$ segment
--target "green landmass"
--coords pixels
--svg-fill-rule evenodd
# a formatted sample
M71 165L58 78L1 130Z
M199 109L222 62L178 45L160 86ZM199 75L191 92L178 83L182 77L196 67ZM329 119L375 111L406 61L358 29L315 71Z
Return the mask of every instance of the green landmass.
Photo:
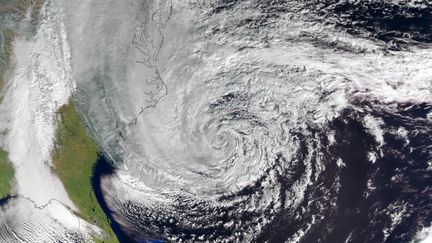
M98 148L87 134L85 128L82 124L73 104L68 104L60 109L59 113L61 117L56 137L57 144L53 159L56 172L62 181L70 198L77 206L80 211L75 213L88 222L96 225L104 231L104 239L93 239L97 242L119 242L111 228L109 221L97 201L91 185L91 179L94 164L98 157ZM10 68L10 57L12 53L12 43L15 36L28 33L35 30L39 17L39 12L44 0L0 0L0 92L6 83L4 79L6 70ZM7 158L7 153L0 149L0 199L4 198L10 195L11 189L11 185L14 175L14 170ZM30 7L32 9L31 22L26 24L22 21Z
M8 160L8 153L0 149L0 199L2 199L6 198L10 196L11 190L11 184L14 177L14 169L12 165Z
M94 239L98 242L119 242L111 228L109 220L106 216L98 203L93 190L91 182L94 164L98 158L98 147L87 133L85 128L72 102L59 109L60 120L57 132L56 139L57 147L53 158L55 171L62 181L71 200L76 204L79 209L78 216L91 223L96 225L104 231L105 235L104 239Z

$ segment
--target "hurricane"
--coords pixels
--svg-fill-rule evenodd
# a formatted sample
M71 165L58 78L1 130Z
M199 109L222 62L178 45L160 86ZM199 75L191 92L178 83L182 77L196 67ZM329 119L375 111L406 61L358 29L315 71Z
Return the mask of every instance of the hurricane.
M57 3L60 10L55 19L61 23L64 40L71 52L66 57L72 82L72 98L88 131L101 150L100 161L112 169L96 176L101 203L106 206L105 211L118 226L119 239L128 242L427 242L432 234L432 5L426 1L332 1L187 0L63 1Z
M66 3L74 11L85 4L80 17L92 18L91 25L79 26L88 37L70 35L77 88L76 96L80 112L108 159L116 168L115 173L102 176L101 183L104 199L126 235L135 240L162 240L178 242L404 242L419 239L419 231L430 226L431 216L431 131L432 117L431 90L432 58L427 24L396 27L385 11L410 20L423 13L430 20L430 6L400 1L361 3L357 1L318 4L313 1L249 1L133 1L134 8L111 0L109 9L98 4ZM362 22L355 18L360 12L366 16ZM104 37L93 41L93 37L103 33ZM106 46L116 46L109 52L105 51ZM70 27L76 21L71 14ZM108 14L112 10L124 15Z

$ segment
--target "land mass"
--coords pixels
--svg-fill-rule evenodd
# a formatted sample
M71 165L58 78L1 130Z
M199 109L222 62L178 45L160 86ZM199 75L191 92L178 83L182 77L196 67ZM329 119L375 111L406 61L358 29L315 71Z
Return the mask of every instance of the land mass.
M59 115L60 119L56 137L56 147L53 160L55 171L62 181L69 196L79 209L77 215L90 223L94 224L104 231L104 239L94 239L98 242L119 242L110 225L109 220L98 203L92 188L92 180L94 165L99 156L98 153L99 149L87 132L72 102L59 109Z
M14 177L14 169L12 165L8 160L8 154L4 151L0 149L0 200L9 197L11 192L11 187L12 181Z

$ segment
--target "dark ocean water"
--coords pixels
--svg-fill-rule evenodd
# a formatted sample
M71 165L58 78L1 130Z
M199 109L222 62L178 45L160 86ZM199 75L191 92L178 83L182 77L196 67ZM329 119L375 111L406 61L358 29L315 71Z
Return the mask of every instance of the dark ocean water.
M10 198L11 197L7 197L0 199L0 207L3 207L4 206L9 202Z
M109 209L105 200L102 189L101 184L101 179L105 176L113 176L115 173L115 169L110 162L108 162L104 156L100 155L96 163L93 171L92 182L93 189L99 204L110 221L110 225L120 242L125 243L133 242L146 243L161 243L165 242L161 240L147 239L135 239L130 235L127 234L127 229L122 228L119 223L115 220L113 211ZM0 200L0 207L2 203L7 199L3 200Z
M114 167L107 161L103 155L100 155L96 163L93 171L92 182L93 189L95 193L96 198L98 201L102 209L110 221L111 223L111 227L116 235L120 242L134 242L134 240L125 234L123 230L115 220L113 216L113 213L108 207L103 196L101 185L101 181L102 177L107 176L112 176L115 172Z
M177 236L186 241L192 241L201 235L211 242L238 234L238 241L244 241L240 233L262 224L263 218L269 221L253 237L253 242L284 242L295 237L297 233L306 229L299 242L355 242L412 242L421 229L431 226L432 218L432 122L431 118L432 102L392 102L386 103L371 97L359 95L351 100L349 106L343 110L339 116L324 126L314 126L312 122L282 135L296 138L301 147L291 160L279 154L276 160L269 162L273 167L264 172L261 178L234 194L227 193L219 198L219 202L227 207L212 207L203 202L191 202L179 197L175 203L178 222L169 220L168 216L152 217L160 212L148 212L146 207L132 202L124 202L123 206L131 211L124 215L115 215L107 206L100 184L100 177L113 175L114 170L103 157L97 163L93 180L96 195L104 210L112 221L114 230L122 242L156 242L169 241L167 235ZM405 3L383 2L364 3L360 1L345 2L327 1L304 1L299 11L306 9L311 10L317 18L345 29L348 33L375 41L382 41L389 44L388 50L399 51L409 47L425 45L432 42L432 14L430 3L415 5ZM276 173L279 197L275 202L281 204L281 209L271 206L266 210L253 212L244 210L249 202L247 198L265 194L263 185L271 171ZM259 9L263 14L259 18L242 22L246 26L266 25L284 11L290 11L288 1L250 1L249 7ZM290 192L308 171L306 161L309 157L313 175L304 192L300 205L290 209ZM229 14L230 9L246 1L218 1L212 14ZM370 117L380 122L378 131L373 130L364 123ZM197 221L202 227L192 227L181 222L182 217ZM219 222L227 223L231 221L244 223L236 228L213 224ZM233 96L220 98L226 103L234 104L242 99ZM251 120L245 114L235 113L235 119ZM116 217L127 223L116 224ZM330 133L334 137L334 141L329 140Z
M432 174L428 164L432 159L432 121L426 118L427 114L432 111L431 104L402 104L394 105L362 100L356 102L356 107L362 107L363 111L359 112L358 109L347 109L324 130L311 129L307 134L320 137L321 147L316 152L325 168L317 179L304 191L305 199L294 213L290 209L278 212L272 221L254 242L283 242L303 226L313 221L315 222L300 242L343 242L349 238L353 242L408 242L414 238L416 233L424 227L429 227L432 220ZM163 242L152 239L143 239L135 234L131 234L128 228L122 227L116 222L112 212L107 206L102 193L100 183L100 177L113 175L115 169L101 156L96 165L94 172L93 183L96 196L104 211L112 222L112 228L122 242ZM184 235L215 234L228 235L234 233L217 228L199 229L184 229L171 225L145 220L139 224L159 225L164 228L170 228L171 233ZM362 121L366 115L382 119L384 144L380 145ZM280 175L280 181L288 189L296 177L304 173L304 165L289 169L290 176ZM394 229L384 241L385 228L393 227L392 210L400 211L404 208ZM245 195L261 190L258 184L241 193ZM334 132L337 143L331 144L327 138L328 132ZM373 163L367 155L372 152L380 155ZM237 220L248 220L248 214L238 215ZM298 132L300 140L308 140L304 132ZM336 158L341 158L345 164L341 167L337 166ZM403 128L408 132L402 136L396 132ZM304 154L298 154L297 157L300 161L307 153L305 147ZM277 163L284 163L284 159L280 157ZM281 190L282 196L286 190L282 186ZM340 185L336 186L336 180Z

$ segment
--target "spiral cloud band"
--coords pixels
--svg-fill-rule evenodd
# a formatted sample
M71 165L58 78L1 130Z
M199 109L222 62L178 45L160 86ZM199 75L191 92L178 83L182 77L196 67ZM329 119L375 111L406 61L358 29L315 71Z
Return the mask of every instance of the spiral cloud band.
M348 1L341 3L306 1L187 1L165 0L143 1L80 1L64 1L65 23L71 48L71 64L77 91L75 95L79 112L109 161L115 165L115 173L103 176L101 182L104 198L115 219L130 238L163 240L175 242L404 242L420 238L418 233L432 223L431 204L432 60L431 37L423 26L397 28L385 13L392 11L393 16L404 18L402 13L427 16L428 6L407 1L371 2ZM355 18L360 13L364 14L363 22Z

